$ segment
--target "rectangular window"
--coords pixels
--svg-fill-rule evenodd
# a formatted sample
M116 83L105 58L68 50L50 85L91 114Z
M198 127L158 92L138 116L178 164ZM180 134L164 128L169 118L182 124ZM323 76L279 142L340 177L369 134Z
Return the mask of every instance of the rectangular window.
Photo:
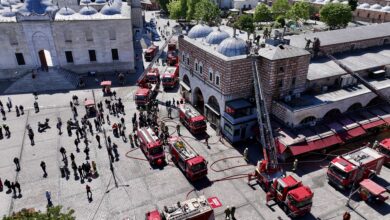
M195 63L195 71L198 71L198 63Z
M189 57L187 57L187 65L189 65L190 64Z
M296 77L293 77L292 80L292 86L295 86L296 81Z
M89 52L89 57L91 62L97 61L96 60L96 55L95 50L91 50L87 51Z
M200 64L199 69L200 74L204 73L203 72L203 66L201 65Z
M109 32L109 39L112 40L116 40L116 33L114 29L110 29Z
M220 84L220 78L217 74L215 77L215 83L218 87Z
M212 83L213 81L213 72L209 71L209 79Z
M283 80L278 80L278 87L281 88L283 87Z
M67 63L73 63L74 62L73 59L72 51L65 51L66 59Z
M25 65L25 62L24 57L22 53L15 53L15 54L17 61L18 65Z
M224 126L224 130L228 133L233 136L233 129L232 125L231 125L227 123L225 123Z
M111 49L112 55L112 60L119 60L118 49Z

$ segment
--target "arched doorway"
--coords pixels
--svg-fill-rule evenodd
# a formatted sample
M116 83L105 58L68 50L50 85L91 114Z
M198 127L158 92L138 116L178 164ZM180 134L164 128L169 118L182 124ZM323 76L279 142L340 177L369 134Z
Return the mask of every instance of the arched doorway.
M181 84L181 94L183 98L184 98L186 102L190 102L191 98L190 100L191 94L191 86L190 81L187 75L184 75L183 78L183 80Z
M301 120L300 124L303 125L315 123L316 119L314 116L309 116L307 117L302 120Z
M377 96L371 100L367 105L367 107L379 105L379 104L383 103L383 100L379 97Z
M193 103L194 106L203 116L204 112L204 100L203 95L201 91L197 86L194 90Z
M210 124L214 129L219 129L221 113L220 115L220 109L218 101L215 97L216 96L211 96L208 100L206 107L206 117Z
M350 106L347 110L347 112L350 112L361 109L363 107L361 103L354 103L354 104Z
M47 70L48 68L53 66L52 60L51 57L50 51L46 50L40 50L38 53L41 66L41 67L43 70Z
M329 111L324 115L323 119L326 121L331 121L337 119L340 115L341 117L341 111L338 109L333 109Z

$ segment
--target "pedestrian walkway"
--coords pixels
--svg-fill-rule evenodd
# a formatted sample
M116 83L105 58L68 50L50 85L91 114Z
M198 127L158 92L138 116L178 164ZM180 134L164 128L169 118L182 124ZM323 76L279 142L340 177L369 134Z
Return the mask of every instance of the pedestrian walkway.
M59 72L55 69L50 69L49 72L39 71L36 75L35 79L32 79L32 75L28 74L14 82L5 90L4 94L10 94L27 93L48 91L71 90L76 89L76 85L63 73Z

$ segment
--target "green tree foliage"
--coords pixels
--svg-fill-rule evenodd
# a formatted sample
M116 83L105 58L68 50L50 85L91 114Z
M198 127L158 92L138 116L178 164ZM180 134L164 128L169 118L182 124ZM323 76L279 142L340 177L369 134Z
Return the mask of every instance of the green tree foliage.
M252 16L247 14L242 14L234 24L234 27L238 28L245 31L248 35L248 40L250 35L250 34L254 32L255 28L254 23Z
M285 14L289 11L290 7L288 0L276 0L272 5L272 13L273 13L275 18L281 15L287 15Z
M345 28L352 19L352 13L351 8L349 5L345 5L340 3L330 3L323 6L320 11L320 17L321 21L325 22L331 29L344 28Z
M200 0L187 0L187 11L186 16L187 20L190 20L194 18L194 16L196 9L196 4L200 2Z
M285 16L281 15L277 17L276 20L277 23L279 27L284 27L286 24Z
M158 3L161 8L162 9L166 12L168 12L168 8L167 7L169 3L169 0L157 0Z
M209 0L201 0L195 5L195 9L194 18L199 21L200 20L207 22L209 24L218 23L219 21L220 10L218 6L213 2Z
M12 216L5 216L4 215L3 220L24 220L28 219L41 220L75 220L75 217L73 216L74 212L74 210L70 209L63 213L61 212L62 208L61 206L55 206L53 207L48 207L46 212L45 213L43 212L31 210L23 209L20 211L11 215Z
M355 11L358 5L358 0L348 0L348 4L351 8L352 11Z
M287 17L292 20L297 21L300 19L306 20L309 19L310 13L310 4L307 2L299 1L301 2L296 2L290 9L287 14Z
M169 17L172 19L176 19L183 18L183 13L182 9L181 0L171 0L167 6L169 13Z
M259 22L265 22L272 21L272 13L270 8L265 4L261 3L256 6L254 14L254 21Z

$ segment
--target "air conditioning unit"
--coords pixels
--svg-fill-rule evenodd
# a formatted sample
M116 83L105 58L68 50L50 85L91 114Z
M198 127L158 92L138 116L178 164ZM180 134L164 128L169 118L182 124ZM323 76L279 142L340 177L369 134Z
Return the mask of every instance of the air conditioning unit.
M290 102L291 100L291 96L289 95L287 96L285 96L284 99L285 102Z
M343 75L342 77L341 75L340 86L343 87L341 88L346 87L352 84L353 80L353 77L349 75Z
M327 92L328 90L328 86L322 86L321 91L323 93Z

